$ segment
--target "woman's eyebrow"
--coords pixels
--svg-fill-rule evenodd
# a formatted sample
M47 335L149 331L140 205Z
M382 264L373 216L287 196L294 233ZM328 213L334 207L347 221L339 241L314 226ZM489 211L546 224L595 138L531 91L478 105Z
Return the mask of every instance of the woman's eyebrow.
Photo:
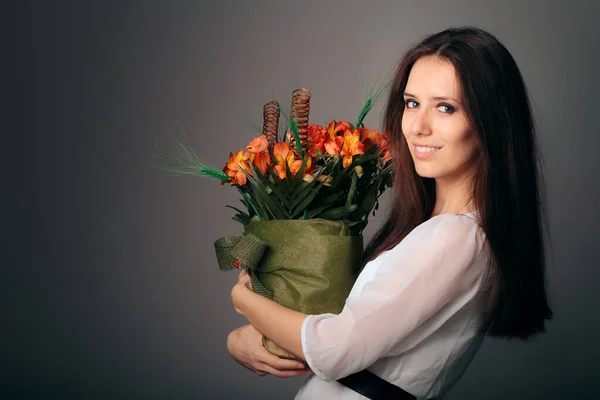
M454 101L460 104L460 101L457 100L451 97L450 97L439 96L431 98L434 100L449 100ZM419 98L415 95L407 92L404 92L404 96L414 97L415 98Z

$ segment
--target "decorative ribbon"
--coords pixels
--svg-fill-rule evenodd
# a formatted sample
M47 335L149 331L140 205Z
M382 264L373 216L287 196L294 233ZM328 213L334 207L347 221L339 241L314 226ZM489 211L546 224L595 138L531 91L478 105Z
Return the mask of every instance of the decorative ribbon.
M221 271L229 271L235 268L247 270L250 276L253 291L270 299L274 299L271 291L264 287L256 275L256 270L263 255L269 246L253 234L249 233L242 236L230 236L221 238L215 241L214 245L216 252L218 264Z

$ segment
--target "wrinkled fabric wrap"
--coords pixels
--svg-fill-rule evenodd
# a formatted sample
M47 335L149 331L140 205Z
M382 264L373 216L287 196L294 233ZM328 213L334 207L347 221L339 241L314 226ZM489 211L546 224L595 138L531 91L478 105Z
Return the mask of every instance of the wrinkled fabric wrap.
M271 299L286 307L306 314L339 313L343 308L346 299L352 287L361 265L363 249L363 236L351 236L349 228L341 221L333 221L321 219L307 220L276 220L252 222L245 226L244 236L252 235L267 245L256 268L250 267L263 288L272 295ZM298 359L265 337L263 343L266 349L272 353L283 358ZM253 290L257 291L253 284Z
M274 295L262 285L255 272L264 252L269 246L251 233L250 233L243 236L231 236L218 239L214 244L219 267L223 271L228 271L234 268L242 268L247 270L249 274L253 291L266 297L272 300Z

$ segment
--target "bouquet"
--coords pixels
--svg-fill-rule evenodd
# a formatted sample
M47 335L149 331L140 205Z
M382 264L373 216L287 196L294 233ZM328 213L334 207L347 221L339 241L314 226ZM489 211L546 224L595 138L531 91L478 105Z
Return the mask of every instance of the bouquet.
M392 183L392 167L387 135L364 127L363 120L385 87L368 96L355 124L335 120L323 125L308 123L311 93L303 87L292 92L289 114L274 100L263 106L263 128L260 136L253 138L246 147L230 154L225 166L220 170L201 160L190 146L176 140L175 150L168 159L170 166L160 168L177 175L187 174L213 178L239 190L243 209L230 206L236 213L232 218L243 225L244 232L240 235L221 238L214 242L219 268L225 271L235 268L246 268L251 276L253 290L289 308L309 314L340 313L362 263L363 242L362 233L368 223L368 216L378 208L378 198ZM265 337L263 343L269 352L284 358L296 358ZM281 133L279 124L282 113L287 124Z

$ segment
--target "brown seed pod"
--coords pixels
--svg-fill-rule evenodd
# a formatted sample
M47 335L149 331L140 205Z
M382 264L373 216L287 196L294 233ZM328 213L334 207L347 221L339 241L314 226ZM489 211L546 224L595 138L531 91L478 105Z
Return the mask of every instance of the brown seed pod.
M290 117L296 124L300 139L300 146L304 154L307 151L308 145L307 141L308 139L308 126L311 94L307 89L299 88L292 92L292 100ZM299 155L297 145L295 139L292 134L291 143L291 147L298 158Z
M266 137L270 148L272 149L274 145L277 141L278 135L279 123L280 111L278 102L273 100L265 104L263 110L263 133Z

